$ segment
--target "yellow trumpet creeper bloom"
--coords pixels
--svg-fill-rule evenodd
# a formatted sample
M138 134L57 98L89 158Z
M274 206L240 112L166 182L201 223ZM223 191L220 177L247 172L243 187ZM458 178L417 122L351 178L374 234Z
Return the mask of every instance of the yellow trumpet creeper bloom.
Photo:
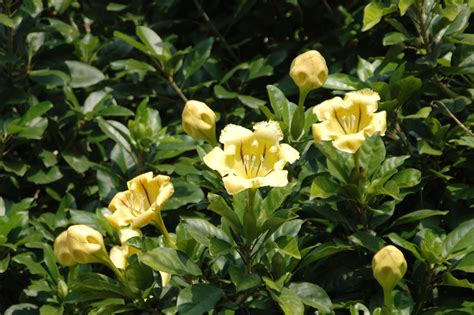
M290 69L290 76L301 91L309 92L311 90L319 88L326 82L328 75L328 69L324 58L317 50L311 50L297 56L292 62Z
M216 147L203 158L205 164L212 169L218 171L223 177L223 182L228 193L232 195L247 189L268 186L281 187L287 185L288 181L287 176L287 171L282 170L287 162L292 163L299 158L299 152L287 144L278 143L283 139L283 135L278 123L274 121L258 122L253 128L255 132L240 126L231 124L226 126L222 131L219 140L224 146L224 148Z
M116 194L109 204L109 209L114 213L104 215L110 224L118 229L129 226L133 229L137 229L150 223L161 225L161 209L173 193L174 189L169 176L160 175L153 177L153 172L148 172L134 178L127 183L128 190Z
M186 103L182 113L182 125L185 132L194 139L206 141L212 145L217 145L215 128L216 122L216 114L205 103L193 100L191 100Z
M405 274L407 270L407 265L406 261L402 252L394 246L388 245L383 248L376 253L373 258L372 262L372 266L373 274L375 278L383 288L385 292L391 292L398 282L402 279Z
M68 228L66 239L67 246L72 257L76 262L81 264L94 263L107 263L109 259L104 245L104 241L101 233L86 225L73 225Z
M325 141L332 141L333 146L341 151L349 153L355 153L359 148L367 137L377 134L384 135L386 130L386 111L376 113L380 97L378 93L369 89L361 90L347 93L343 99L336 97L326 101L314 107L313 112L317 117L320 122L312 125L312 131L314 139L318 142Z
M64 266L72 266L76 264L76 262L73 258L71 254L67 245L67 231L63 231L55 240L54 245L54 253L59 263Z

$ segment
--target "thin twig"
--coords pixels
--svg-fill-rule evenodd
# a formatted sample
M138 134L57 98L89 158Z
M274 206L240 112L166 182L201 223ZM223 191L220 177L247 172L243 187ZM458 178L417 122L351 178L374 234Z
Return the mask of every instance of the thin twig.
M452 90L442 82L438 80L434 80L433 83L439 88L448 96L452 98L455 98L461 96Z
M431 104L432 106L437 107L437 105L441 105L451 118L470 136L474 136L474 133L469 130L462 122L458 120L456 116L452 113L444 103L440 101L435 100L431 102Z
M230 55L234 62L239 62L239 60L238 56L234 53L232 49L224 37L218 30L210 19L209 17L200 4L197 0L193 0L194 3L200 13L205 21L209 24L209 26L214 33L219 39L222 43Z

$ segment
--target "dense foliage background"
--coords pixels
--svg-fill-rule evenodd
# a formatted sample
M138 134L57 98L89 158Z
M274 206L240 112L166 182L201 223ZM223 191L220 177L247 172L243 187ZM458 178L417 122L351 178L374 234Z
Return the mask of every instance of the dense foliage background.
M469 21L474 2L461 0L305 1L250 0L234 1L179 1L166 0L144 1L2 0L0 14L0 311L9 314L111 314L115 312L191 312L188 305L201 301L204 306L194 314L214 309L218 314L269 312L301 313L303 305L325 312L365 312L381 305L381 291L371 274L370 259L383 244L394 244L404 251L409 268L396 301L401 312L417 314L472 314L474 309L474 229L473 114L474 37ZM218 114L218 130L231 122L249 127L251 123L272 118L281 122L286 141L300 151L302 159L289 170L293 180L289 187L273 191L262 189L267 206L287 210L282 216L298 224L282 232L286 239L269 245L282 250L256 266L258 277L244 277L235 267L220 266L216 248L206 249L220 244L209 240L221 217L207 209L219 202L230 202L217 175L204 166L200 158L208 148L183 133L180 114L187 99L204 101ZM204 277L175 276L168 292L154 291L147 307L132 307L132 301L120 297L112 283L84 276L75 282L74 273L109 273L102 266L82 266L73 272L58 265L51 249L54 238L71 224L86 223L114 239L113 232L101 215L113 196L126 188L126 181L146 171L170 175L176 191L162 213L169 230L188 242L179 249L205 273ZM305 125L305 137L299 138L292 125L294 105L298 100L298 91L288 75L291 60L301 52L316 48L327 60L330 76L323 88L312 92L305 103L307 109L330 97L369 86L381 95L380 108L387 111L388 126L386 136L366 141L366 169L384 167L384 173L371 169L371 183L398 168L398 177L385 184L389 177L372 191L374 198L362 205L375 214L362 220L353 209L353 188L334 179L334 162L348 168L346 157L325 146L316 147L310 137L311 111L299 123ZM315 283L305 298L301 283ZM159 236L154 229L144 229L146 236ZM218 201L208 193L221 195L227 201Z

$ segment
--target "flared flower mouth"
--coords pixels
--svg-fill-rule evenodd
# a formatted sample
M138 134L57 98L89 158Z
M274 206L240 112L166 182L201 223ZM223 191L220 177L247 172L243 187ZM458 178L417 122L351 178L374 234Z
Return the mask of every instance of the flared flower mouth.
M129 190L117 193L109 204L109 209L114 213L109 215L105 215L106 218L114 227L119 228L127 226L134 228L138 228L150 223L161 210L164 205L174 192L173 186L168 176L160 175L153 177L152 171L133 178L127 184Z
M380 99L379 94L369 89L364 89L359 91L350 92L345 95L344 99L337 97L326 101L314 107L313 111L320 122L312 125L313 136L316 141L333 141L333 145L342 152L355 153L362 144L365 138L377 134L384 135L386 128L386 111L376 113L377 108L377 104Z
M295 149L288 145L279 143L283 138L282 132L277 122L271 121L257 123L254 127L254 132L243 127L231 124L225 127L222 132L219 140L224 146L224 148L216 147L204 157L205 164L217 171L223 176L223 180L227 191L231 194L235 194L243 190L251 188L257 188L263 186L284 186L288 183L287 178L287 172L282 169L288 161L292 163L299 158L299 154Z

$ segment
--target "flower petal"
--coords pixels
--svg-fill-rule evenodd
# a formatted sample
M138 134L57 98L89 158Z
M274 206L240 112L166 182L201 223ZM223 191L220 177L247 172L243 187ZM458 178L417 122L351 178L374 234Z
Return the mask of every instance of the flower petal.
M126 269L126 267L128 263L127 259L128 253L128 249L125 247L119 246L115 246L111 248L109 256L110 259L117 269Z
M370 120L368 124L363 130L366 136L371 136L376 133L378 133L382 136L386 135L385 134L386 128L386 113L387 112L384 111L372 114L371 115Z
M233 144L242 142L242 141L248 137L250 137L253 133L252 131L239 125L229 124L221 131L221 136L220 134L219 142L223 144Z
M299 159L300 155L298 151L289 145L287 144L281 144L280 146L280 150L279 155L280 153L280 159L285 161L286 162L292 163Z
M353 134L344 135L340 136L332 142L333 144L338 150L349 153L355 153L359 148L361 146L365 139L364 132L362 131L357 133Z
M203 160L206 165L210 168L217 171L223 176L229 173L229 167L228 167L226 162L227 158L226 155L222 149L218 147L214 147L209 153L204 156Z
M345 107L343 100L339 97L335 97L333 98L325 101L321 103L313 108L313 112L317 117L319 121L322 121L334 118L335 114L335 110L341 107Z
M381 99L378 93L370 89L366 88L358 91L354 91L347 93L344 98L344 102L356 104L359 104L363 110L364 113L373 113L377 110L378 106L377 102Z
M333 140L338 136L346 135L344 131L335 118L330 120L326 120L320 123L312 124L312 133L314 138L317 142Z
M288 184L287 173L289 173L285 170L274 170L264 177L259 177L254 180L258 182L253 185L259 187L265 186L280 187L286 186Z
M229 194L234 195L244 190L251 188L256 188L258 187L253 187L253 183L252 179L247 179L231 174L223 178L224 185L226 189Z
M254 136L260 141L260 140L267 141L271 143L277 142L283 139L283 135L282 131L278 122L274 121L264 121L258 123L254 125L253 129L255 130Z

